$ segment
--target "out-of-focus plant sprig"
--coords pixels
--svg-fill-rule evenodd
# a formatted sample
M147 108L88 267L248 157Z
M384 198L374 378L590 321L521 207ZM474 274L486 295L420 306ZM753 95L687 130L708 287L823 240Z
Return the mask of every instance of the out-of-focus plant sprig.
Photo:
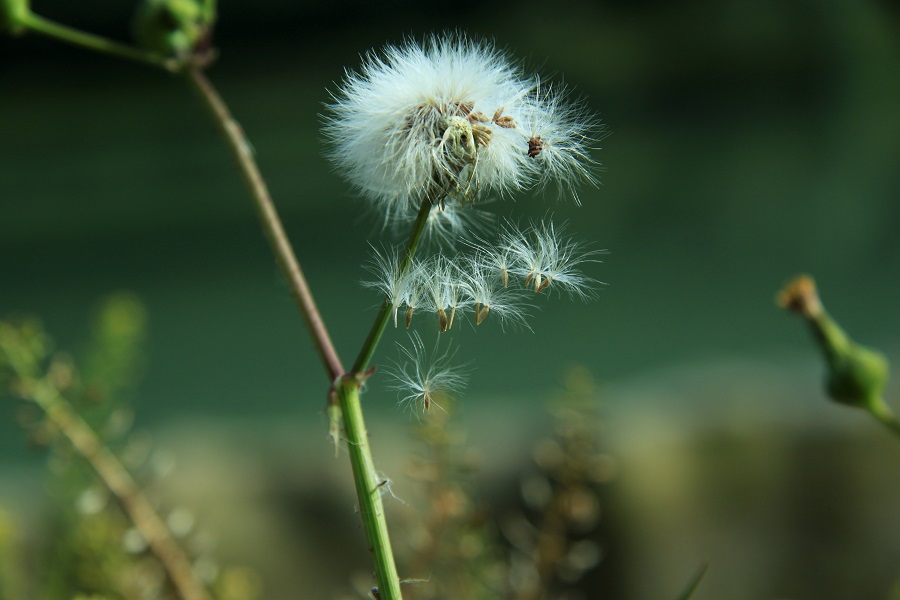
M563 390L550 402L549 409L555 424L553 434L538 442L532 457L539 471L525 478L522 484L523 499L532 514L511 520L503 530L514 549L510 567L515 576L514 598L518 600L537 600L543 598L562 597L566 589L573 589L583 577L601 562L604 553L596 534L601 511L601 487L615 477L618 465L613 457L602 451L600 440L601 427L600 406L596 384L587 369L575 367L565 375Z
M53 344L37 320L0 321L0 394L16 397L39 409L42 417L23 420L36 441L53 445L57 474L66 473L67 457L73 454L91 466L105 488L90 487L89 480L76 477L68 482L77 486L77 500L60 513L68 523L61 538L51 551L56 559L45 584L50 597L66 598L75 590L111 597L137 598L137 591L151 592L157 588L161 595L167 588L166 577L181 600L208 600L212 598L194 572L191 559L181 547L168 525L111 448L105 436L118 437L126 429L116 411L116 398L133 384L145 320L143 306L129 294L110 297L98 314L84 374L79 374L71 357L52 351ZM123 512L104 511L107 494L119 504ZM93 426L75 409L75 404L85 404ZM154 558L129 556L128 545L136 556L148 549ZM96 517L89 519L78 519L78 514ZM129 534L135 543L128 544Z
M414 523L406 529L404 558L405 570L410 576L422 578L419 583L406 586L405 596L418 600L449 597L487 600L508 595L507 568L498 547L488 514L472 490L472 477L478 466L478 457L466 444L466 436L454 420L455 403L450 397L442 396L435 401L440 403L440 408L423 414L413 434L421 442L423 453L410 461L408 476L417 484L418 494L411 506L418 509ZM430 583L432 578L441 584Z
M420 492L409 504L420 512L406 538L407 545L402 561L408 575L424 578L418 584L405 586L405 595L419 600L448 597L473 598L514 598L518 600L571 597L587 574L599 564L603 556L597 537L601 488L616 476L616 459L602 451L600 441L601 423L596 385L584 369L576 368L566 374L564 389L549 404L554 430L536 444L533 458L538 470L522 479L522 493L528 514L517 513L500 519L501 529L494 529L490 515L503 509L485 506L470 485L478 460L466 446L465 434L454 424L452 398L440 397L441 409L424 412L414 434L423 443L424 453L412 462L408 475L419 484ZM513 548L508 558L502 550L501 533ZM428 584L431 576L440 582L440 587Z
M801 316L809 325L816 343L824 355L827 369L826 380L826 391L831 399L841 404L865 410L900 438L900 423L884 399L884 392L889 376L889 363L882 353L854 342L830 316L825 310L819 297L813 277L802 275L793 279L782 289L777 298L777 302L780 307Z
M118 42L60 24L40 16L32 11L29 0L0 0L0 32L4 32L17 36L32 33L55 39L76 46L100 53L172 71L179 71L185 66L184 62L153 50L147 50Z

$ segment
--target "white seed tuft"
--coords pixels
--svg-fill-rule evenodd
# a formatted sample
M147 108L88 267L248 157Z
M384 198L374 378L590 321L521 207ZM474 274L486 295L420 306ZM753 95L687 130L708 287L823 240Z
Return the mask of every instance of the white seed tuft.
M373 281L364 281L363 285L377 290L383 294L392 307L394 326L397 326L399 308L405 305L411 308L410 299L414 304L419 296L418 290L421 266L418 262L414 262L404 274L400 275L401 251L396 248L391 248L382 253L373 247L373 259L365 268L376 277Z
M603 250L589 250L582 244L563 234L564 226L557 231L556 227L549 219L538 223L533 223L525 230L519 230L508 224L502 235L503 242L502 246L512 257L511 273L524 279L524 285L531 288L536 293L557 289L584 300L588 299L599 282L583 274L578 268L581 264L589 262L599 262L597 256Z
M462 367L449 365L456 352L440 351L437 343L431 353L427 351L421 338L416 332L410 335L412 345L411 349L398 345L401 352L401 361L395 367L386 371L393 380L389 388L398 392L400 404L409 406L413 410L427 411L433 405L441 408L437 401L440 397L461 391L465 387L466 378Z
M495 266L497 262L488 254L478 253L473 256L466 257L463 269L466 277L464 288L475 309L475 325L479 325L490 316L500 321L501 327L511 326L531 329L527 321L527 304L509 288L503 287L500 272Z
M588 150L599 127L582 105L568 101L564 90L542 84L539 78L525 73L492 45L454 34L430 37L422 44L411 41L366 55L358 72L348 72L325 116L324 132L330 144L329 154L339 172L365 195L377 203L388 220L415 210L425 200L441 206L469 203L486 194L503 195L556 181L567 189L576 181L595 182Z

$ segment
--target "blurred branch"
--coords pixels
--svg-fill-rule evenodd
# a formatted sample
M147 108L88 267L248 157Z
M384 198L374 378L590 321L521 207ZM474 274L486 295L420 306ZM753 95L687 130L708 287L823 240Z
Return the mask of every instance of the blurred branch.
M175 540L165 523L119 460L102 442L93 430L75 412L48 380L29 381L30 398L43 409L49 419L67 438L80 456L91 465L120 504L145 539L154 555L160 560L183 600L211 600L211 597L194 575L189 558Z
M703 564L699 568L688 584L684 591L678 596L677 600L689 600L693 595L696 590L703 579L708 569L709 565L707 564Z
M179 66L177 61L167 58L159 54L116 42L103 37L88 33L50 21L33 13L26 9L12 26L14 31L29 31L73 45L104 54L160 68L169 71L177 71Z
M50 423L70 442L76 453L90 465L116 499L166 571L179 596L184 600L213 600L193 572L190 559L174 538L168 527L126 469L95 432L75 411L59 390L71 383L71 374L67 366L53 361L44 375L40 374L39 368L47 350L46 337L32 324L19 328L0 321L0 379L8 383L11 390L23 399L33 402L41 408ZM37 343L32 340L32 334L36 334Z

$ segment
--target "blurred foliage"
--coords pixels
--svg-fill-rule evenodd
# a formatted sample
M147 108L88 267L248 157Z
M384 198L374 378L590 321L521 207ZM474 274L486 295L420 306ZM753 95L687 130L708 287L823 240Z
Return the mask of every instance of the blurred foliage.
M498 533L490 517L490 512L473 487L472 477L478 465L478 458L466 445L466 434L452 418L456 408L454 399L444 396L434 400L437 407L426 411L412 433L420 444L421 452L409 459L406 475L415 482L416 496L409 499L409 505L414 508L413 515L398 528L404 544L398 549L400 575L410 578L403 595L415 600L427 600L443 598L470 598L474 600L507 597L509 585L507 569L497 542Z
M0 512L0 591L17 590L20 598L22 590L32 590L30 596L54 600L69 600L76 591L83 599L122 600L176 600L161 563L148 550L147 542L126 516L102 481L63 435L50 404L25 404L25 410L40 406L47 414L28 410L20 421L30 430L32 440L49 447L50 490L54 500L54 511L45 517L41 538L29 554L28 569L11 566L21 562L25 551L15 545L15 530ZM109 296L96 313L82 371L68 355L51 352L52 342L36 319L0 321L0 393L30 401L40 383L47 383L66 396L107 448L117 449L130 466L142 470L145 481L154 477L146 441L141 435L132 435L128 401L141 371L147 314L142 303L129 293ZM219 573L217 567L205 573L209 583L215 584L221 600L254 600L260 597L261 588L253 573L231 568ZM167 520L174 535L185 538L194 533L192 515L172 511ZM197 556L198 561L211 562L211 557Z
M615 478L615 459L602 451L600 409L596 386L586 369L574 368L565 376L565 386L548 405L553 430L535 443L533 468L520 476L521 499L518 506L489 505L473 483L480 459L467 444L467 435L453 419L454 403L449 397L438 400L441 408L427 411L414 431L423 451L410 462L407 474L417 485L416 497L401 500L414 508L414 515L397 528L404 543L398 551L402 572L410 577L403 596L419 600L462 598L472 599L559 600L590 599L597 585L586 576L600 567L603 555L598 526L603 486Z

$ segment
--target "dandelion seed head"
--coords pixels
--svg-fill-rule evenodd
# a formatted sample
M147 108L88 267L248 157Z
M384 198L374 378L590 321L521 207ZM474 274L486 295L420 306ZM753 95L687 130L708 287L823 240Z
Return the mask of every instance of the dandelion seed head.
M568 187L577 180L593 181L592 164L587 153L594 120L580 105L566 102L565 95L529 75L491 44L472 40L460 34L429 37L423 44L411 41L366 55L358 72L348 72L325 116L324 132L330 144L329 154L340 173L364 194L378 204L388 219L414 209L425 200L444 206L469 203L487 194L505 195L556 180ZM536 135L542 140L542 150L536 151Z

